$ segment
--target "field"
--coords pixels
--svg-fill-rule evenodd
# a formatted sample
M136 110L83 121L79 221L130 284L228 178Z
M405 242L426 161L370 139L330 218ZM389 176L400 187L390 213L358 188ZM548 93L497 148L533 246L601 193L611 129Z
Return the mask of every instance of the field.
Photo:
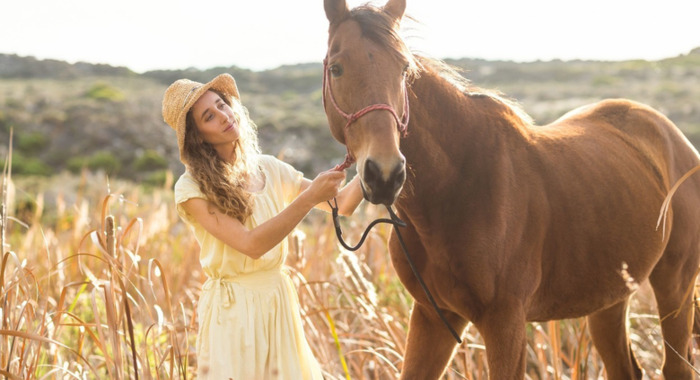
M234 75L258 128L263 151L276 153L310 176L341 160L346 150L331 138L321 103L322 63L301 64L260 72L231 67L158 71L136 74L128 69L82 63L75 64L0 54L0 160L12 156L15 176L3 175L0 228L0 376L10 379L187 379L195 377L196 304L204 276L199 266L197 242L177 216L173 206L172 181L180 169L173 131L162 122L161 99L166 86L178 77L206 81L225 71ZM291 238L293 249L287 262L298 288L307 337L328 379L395 379L401 370L405 337L412 301L396 277L385 246L389 229L381 224L357 253L344 252L337 243L329 215L314 210ZM518 62L465 59L447 61L478 85L499 90L518 100L541 126L573 108L608 97L624 97L647 103L670 117L697 148L700 141L700 47L686 54L655 61L638 60L617 62L579 61ZM531 379L605 379L603 367L588 335L585 318L528 325L527 377ZM649 379L659 379L664 345L649 284L641 283L631 303L630 324L633 348ZM445 379L488 379L483 341L473 326L468 327ZM356 241L365 225L386 212L364 203L354 217L344 219L347 240ZM15 135L14 154L7 150L12 130Z
M65 174L47 179L5 177L3 210L8 210L1 234L5 249L0 268L0 374L9 379L183 379L196 378L196 357L194 349L197 321L194 311L204 274L199 270L197 242L176 215L173 205L172 176L163 187L145 188L85 171L79 176ZM292 236L292 250L287 263L298 287L307 337L328 379L396 379L402 365L404 341L412 302L394 274L385 243L389 229L381 224L356 254L338 248L329 214L315 210ZM605 379L604 370L588 335L585 319L530 324L528 329L527 374L528 379ZM647 285L643 283L633 298L630 319L633 347L650 380L659 378L663 344L652 295ZM483 343L476 329L470 325L445 377L449 379L488 379ZM386 212L363 203L354 217L343 221L347 240L356 241L363 227Z

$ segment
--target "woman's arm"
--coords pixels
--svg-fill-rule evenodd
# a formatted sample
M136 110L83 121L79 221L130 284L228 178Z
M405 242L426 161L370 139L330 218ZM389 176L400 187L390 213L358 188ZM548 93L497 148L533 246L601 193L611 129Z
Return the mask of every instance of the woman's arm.
M181 204L186 212L215 237L236 250L256 260L273 248L289 234L316 204L332 198L337 195L339 186L344 177L344 173L328 171L320 174L294 200L291 204L271 219L250 230L243 225L240 221L225 214L215 207L207 200L199 198L192 198Z
M357 175L341 189L336 197L339 214L343 216L350 216L355 210L363 199L363 196L361 188L359 175ZM327 202L323 202L316 205L316 208L326 211L331 212L331 210ZM309 179L304 179L301 186L301 192L312 183Z

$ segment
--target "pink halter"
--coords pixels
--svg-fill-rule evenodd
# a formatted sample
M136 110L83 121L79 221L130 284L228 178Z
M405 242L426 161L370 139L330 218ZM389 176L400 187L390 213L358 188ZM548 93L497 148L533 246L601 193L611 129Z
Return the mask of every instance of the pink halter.
M367 106L354 113L349 114L345 112L338 106L333 94L330 82L327 58L323 60L324 65L323 86L323 91L322 98L324 109L326 102L326 91L330 96L331 102L338 113L348 121L344 127L343 133L346 134L349 127L352 123L371 111L378 110L385 110L390 112L396 121L398 129L403 138L407 136L407 128L409 120L409 110L408 93L405 81L403 83L405 98L404 105L403 116L400 120L397 113L390 105L380 103ZM348 150L344 162L336 166L334 170L342 171L354 163L355 159Z

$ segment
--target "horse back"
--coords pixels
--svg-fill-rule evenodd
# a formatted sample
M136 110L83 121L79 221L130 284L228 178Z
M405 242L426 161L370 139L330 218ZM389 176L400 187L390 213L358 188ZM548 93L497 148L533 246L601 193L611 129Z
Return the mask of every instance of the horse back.
M543 221L540 283L534 295L529 319L534 320L571 317L585 314L600 307L615 303L630 292L619 273L624 267L638 283L647 278L669 244L684 255L697 255L697 249L692 252L688 249L700 234L700 179L694 179L674 201L671 239L667 239L655 227L662 203L672 185L689 170L700 164L698 153L670 120L657 111L645 105L627 100L607 100L574 110L548 126L540 127L533 136L534 166L539 165L540 191L531 193L531 197L540 199L545 211L537 216ZM577 300L562 307L562 299ZM589 278L597 278L597 283L589 283Z
M653 170L663 179L667 186L673 184L689 170L700 163L700 159L697 151L672 121L656 110L644 104L624 99L608 99L597 103L581 107L566 114L552 124L553 128L570 129L574 126L592 129L599 139L595 143L604 147L608 146L612 149L621 149L613 145L617 142L611 137L615 135L625 142L625 149L646 159Z

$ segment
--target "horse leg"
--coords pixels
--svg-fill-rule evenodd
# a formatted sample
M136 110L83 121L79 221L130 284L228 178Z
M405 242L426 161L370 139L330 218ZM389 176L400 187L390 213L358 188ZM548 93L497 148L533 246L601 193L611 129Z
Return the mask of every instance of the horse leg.
M604 363L607 374L609 380L620 380L641 379L643 375L642 370L635 358L631 350L628 335L628 307L629 297L625 300L605 309L593 313L588 316L589 329L595 346Z
M410 318L404 363L400 379L439 379L443 374L457 346L454 338L435 312L431 307L414 303ZM458 332L462 332L467 324L465 320L453 313L442 310L445 316L453 328Z
M526 319L523 307L519 303L509 306L499 305L497 310L490 310L484 313L475 325L483 337L485 345L490 379L506 379L513 380L524 379L526 366Z
M695 257L688 260L678 261L678 256L667 250L662 258L652 272L650 278L650 282L653 288L657 302L665 349L665 360L663 368L663 372L666 379L693 379L691 338L694 318L695 305L692 295L684 300L686 293L695 285L695 273L698 264Z
M700 293L697 289L694 293L694 297L693 301L695 309L694 313L695 313L694 323L693 328L693 335L695 342L696 346L700 346Z

